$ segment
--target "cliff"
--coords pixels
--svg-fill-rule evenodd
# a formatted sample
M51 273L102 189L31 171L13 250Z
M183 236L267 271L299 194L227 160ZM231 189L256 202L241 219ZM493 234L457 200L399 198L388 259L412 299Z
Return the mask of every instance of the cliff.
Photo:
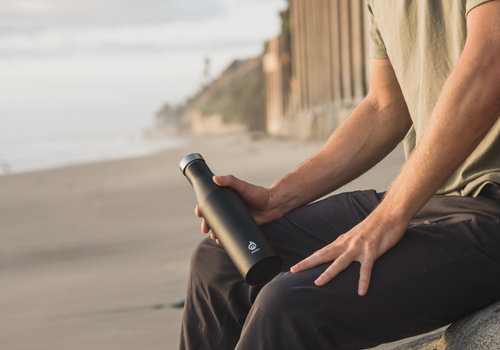
M202 88L193 96L189 98L181 105L174 108L166 104L157 112L156 119L159 126L169 129L173 132L191 132L197 134L207 134L238 130L258 131L265 129L265 81L261 56L244 60L235 60L224 70L220 76Z

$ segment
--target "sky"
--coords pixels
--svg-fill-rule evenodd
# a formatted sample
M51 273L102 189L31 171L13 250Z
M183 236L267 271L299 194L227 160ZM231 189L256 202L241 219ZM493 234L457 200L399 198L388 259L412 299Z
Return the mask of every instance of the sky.
M118 133L150 123L155 113L164 103L177 104L196 91L203 80L204 59L209 56L211 64L210 76L214 77L234 59L255 56L262 51L265 40L278 35L280 24L278 12L286 7L286 0L15 0L1 0L0 5L0 140L20 140L29 137L73 137L84 134L103 134Z

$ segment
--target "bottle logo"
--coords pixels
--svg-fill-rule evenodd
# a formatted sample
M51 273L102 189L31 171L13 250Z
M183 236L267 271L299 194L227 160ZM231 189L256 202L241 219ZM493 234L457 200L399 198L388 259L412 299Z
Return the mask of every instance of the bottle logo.
M248 249L252 252L250 253L253 254L261 250L259 249L261 248L258 248L256 243L252 241L249 241Z

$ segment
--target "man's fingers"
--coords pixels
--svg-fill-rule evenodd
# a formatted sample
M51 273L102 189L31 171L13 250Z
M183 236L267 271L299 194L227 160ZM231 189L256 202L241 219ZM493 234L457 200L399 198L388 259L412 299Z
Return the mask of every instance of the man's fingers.
M238 179L235 176L231 175L225 175L223 176L215 176L214 175L213 180L217 185L222 186L231 187L237 190L238 182L242 181Z
M217 185L222 186L230 187L237 191L238 193L243 194L251 192L257 187L232 175L225 175L223 176L213 176L213 180Z
M250 184L232 175L225 175L223 176L215 176L214 175L213 180L217 185L222 186L230 187L237 191L239 193L245 193L249 186L251 186Z
M326 284L336 277L341 272L347 268L352 262L357 261L361 263L359 280L358 285L358 294L362 296L366 295L370 281L372 269L377 256L365 245L363 249L360 245L345 244L337 240L314 253L294 266L289 270L293 273L303 271L326 262L334 261L314 282L316 286L322 286ZM364 254L359 251L364 250Z
M347 268L354 260L346 253L342 254L342 255L335 259L335 261L317 278L314 283L318 286L322 286L326 284L334 278L341 272Z
M374 260L371 256L367 256L363 261L361 264L360 271L360 276L358 286L358 295L362 296L366 295L369 285L371 276L371 272L374 264L375 258Z
M339 253L340 247L329 245L317 251L305 259L301 261L295 265L291 267L290 271L293 273L303 271L326 262L329 262L335 259Z
M203 219L201 223L201 231L206 234L207 233L209 233L211 229L205 220L204 220L202 215L199 209L199 207L200 206L196 205L195 210L195 215L198 217Z
M206 234L207 233L209 233L211 229L210 228L206 221L203 219L201 223L201 231Z
M216 241L217 244L220 244L220 242L218 238L216 237L214 233L210 233L210 238Z

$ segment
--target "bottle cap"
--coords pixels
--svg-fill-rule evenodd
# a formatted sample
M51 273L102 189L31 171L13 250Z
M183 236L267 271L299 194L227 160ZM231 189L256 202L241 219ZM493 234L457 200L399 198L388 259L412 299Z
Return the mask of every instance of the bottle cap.
M179 167L182 173L184 174L186 168L191 162L199 160L204 160L204 158L198 153L193 153L184 157L181 161L179 165Z

